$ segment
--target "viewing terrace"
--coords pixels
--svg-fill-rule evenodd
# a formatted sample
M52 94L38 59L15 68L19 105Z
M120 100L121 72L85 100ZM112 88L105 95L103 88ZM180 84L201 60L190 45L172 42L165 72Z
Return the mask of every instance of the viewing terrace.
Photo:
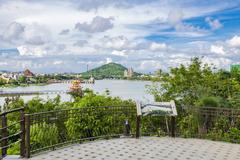
M109 107L89 107L78 109L61 110L31 114L24 114L23 108L10 112L2 113L1 139L2 147L2 156L6 159L21 159L29 158L35 160L41 159L72 160L82 159L89 160L119 160L202 160L235 160L240 159L240 147L239 134L240 110L217 108L200 108L196 110L186 110L176 117L152 116L136 116L136 110L134 106L113 106ZM11 126L6 123L8 119L16 118L18 115L20 118L20 124L19 131L12 135L5 129ZM15 146L21 156L10 156L9 153ZM217 127L222 126L223 129L218 130ZM14 114L14 116L9 115Z

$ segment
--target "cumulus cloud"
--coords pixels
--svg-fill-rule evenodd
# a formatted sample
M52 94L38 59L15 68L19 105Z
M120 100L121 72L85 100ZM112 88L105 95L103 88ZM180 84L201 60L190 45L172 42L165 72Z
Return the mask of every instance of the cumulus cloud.
M127 8L132 7L136 5L140 5L145 3L149 3L155 0L147 0L149 1L143 0L80 0L76 0L73 2L75 2L80 10L89 11L93 9L96 10L101 7L105 7L114 6L118 8Z
M112 55L120 56L124 57L127 56L126 50L120 50L122 51L114 50L112 51Z
M240 36L235 36L229 40L227 40L227 42L230 46L235 47L240 47Z
M17 48L19 52L20 56L27 56L42 57L44 55L48 54L47 53L45 50L40 47L34 47L24 46L21 46L17 47Z
M112 58L107 57L106 60L106 64L111 63L113 62Z
M218 68L222 68L223 67L228 68L233 61L227 58L219 57L218 58L212 57L203 57L202 61L205 63L210 64L212 64Z
M25 40L27 44L34 45L42 45L50 41L50 36L51 36L49 31L43 26L40 25L36 23L33 24L24 26L26 27L25 28L25 29L23 37Z
M128 40L125 36L121 36L113 37L105 36L99 41L101 42L100 46L105 48L114 49L122 50L123 49L132 48L136 46L136 44L134 44Z
M169 23L173 25L177 25L177 24L181 23L181 22L183 18L183 16L184 16L182 11L178 9L174 10L171 10L168 15L168 18L167 19Z
M112 22L113 20L113 18L106 18L99 16L95 16L97 17L94 17L92 21L89 23L83 22L85 23L78 23L75 25L75 29L79 30L78 31L90 33L103 32L110 29L114 26Z
M2 38L5 40L10 41L14 41L20 38L20 37L23 33L25 29L25 28L22 24L15 22L11 22L13 23L9 24L5 31L2 34Z
M50 32L44 27L36 23L28 25L24 25L20 23L14 22L12 22L6 29L3 33L2 35L2 39L11 42L13 42L18 45L26 44L35 45L42 45L48 42L49 42L50 36Z
M151 60L144 60L142 61L141 61L139 69L141 70L145 70L147 68L153 68L155 70L159 69L163 67L160 62L161 61Z
M58 61L54 61L53 64L56 65L60 65L64 63L62 60L56 60Z
M82 47L87 44L88 44L88 41L86 40L80 40L76 41L73 45L74 46Z
M174 9L176 10L170 10L170 11L167 18L167 22L173 27L174 27L177 32L175 34L182 37L198 37L206 35L208 33L205 30L200 28L200 27L192 25L192 24L185 23L183 22L184 16L183 11L179 9Z
M224 55L227 53L224 51L224 47L219 45L211 45L210 51L213 53Z
M65 35L69 34L70 30L69 29L65 29L63 30L58 34L61 35Z
M212 30L216 30L222 27L222 26L221 22L217 19L213 19L210 17L206 17L205 20L209 25Z
M163 50L167 48L167 45L164 43L159 43L153 42L152 44L151 42L150 49L152 51L154 51Z

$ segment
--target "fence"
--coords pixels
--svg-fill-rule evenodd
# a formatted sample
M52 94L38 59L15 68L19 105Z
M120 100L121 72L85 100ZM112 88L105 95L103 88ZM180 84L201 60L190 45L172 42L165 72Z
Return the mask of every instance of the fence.
M20 155L23 156L25 155L25 131L25 127L24 108L18 108L20 109L16 109L2 113L0 114L1 118L1 125L0 129L1 133L1 158L5 157L7 154L7 152L8 148L9 148L15 144L20 144ZM8 120L12 120L10 122L12 123L8 124Z
M1 130L2 138L1 137L3 155L6 155L6 149L11 149L7 142L13 143L18 141L22 142L19 150L21 155L25 157L29 157L34 154L45 150L54 149L61 146L73 143L81 143L87 141L93 141L96 139L106 139L114 137L116 138L125 135L129 134L128 129L130 129L130 135L135 137L146 136L173 136L188 138L200 138L224 141L236 143L240 143L240 109L214 108L202 108L182 110L177 117L170 117L148 116L142 117L136 116L136 111L135 106L111 106L107 107L88 107L64 110L57 110L46 112L23 115L23 109L15 110L15 112L19 112L19 116L9 117L9 119L15 119L16 123L22 124L15 128L20 130L20 132L14 132L16 137L15 139L10 139L10 135L10 130L6 131L7 125L4 118L11 112L2 113L2 126ZM23 127L25 122L25 127Z
M127 106L123 107L115 106L113 107L94 107L75 109L63 110L46 112L26 115L26 140L27 144L26 149L26 157L28 157L32 154L48 149L54 149L59 146L66 145L72 143L87 141L91 141L98 138L103 138L118 137L123 135L125 128L125 124L127 120L131 127L131 133L134 133L135 127L136 112L134 106Z

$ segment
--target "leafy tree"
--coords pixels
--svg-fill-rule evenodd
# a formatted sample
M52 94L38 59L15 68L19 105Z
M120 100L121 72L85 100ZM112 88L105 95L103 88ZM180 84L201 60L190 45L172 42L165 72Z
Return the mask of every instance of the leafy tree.
M26 83L27 82L27 78L24 76L19 76L18 80L20 84L21 83Z
M179 104L186 106L192 106L199 102L201 98L206 97L218 97L223 100L227 107L230 102L235 100L234 96L240 92L240 83L234 78L232 78L230 73L226 71L222 70L215 71L215 69L207 64L203 64L199 58L193 58L188 66L182 65L175 68L171 68L169 73L161 73L161 74L158 86L155 83L152 87L148 87L148 91L155 96L155 101L168 101L172 99L176 101Z

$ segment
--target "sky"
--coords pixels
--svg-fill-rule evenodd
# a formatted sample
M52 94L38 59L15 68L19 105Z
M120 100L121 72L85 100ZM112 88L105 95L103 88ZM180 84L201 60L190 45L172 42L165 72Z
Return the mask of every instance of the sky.
M218 68L228 69L231 64L240 64L240 0L204 0L200 1L194 0L89 0L19 0L0 0L0 70L19 71L23 70L27 68L35 72L43 73L64 72L81 72L86 71L88 65L90 69L111 62L119 63L127 67L133 67L135 71L146 73L153 72L158 69L168 71L170 67L175 67L181 64L189 64L191 58L196 57L200 57L204 63L212 64Z

